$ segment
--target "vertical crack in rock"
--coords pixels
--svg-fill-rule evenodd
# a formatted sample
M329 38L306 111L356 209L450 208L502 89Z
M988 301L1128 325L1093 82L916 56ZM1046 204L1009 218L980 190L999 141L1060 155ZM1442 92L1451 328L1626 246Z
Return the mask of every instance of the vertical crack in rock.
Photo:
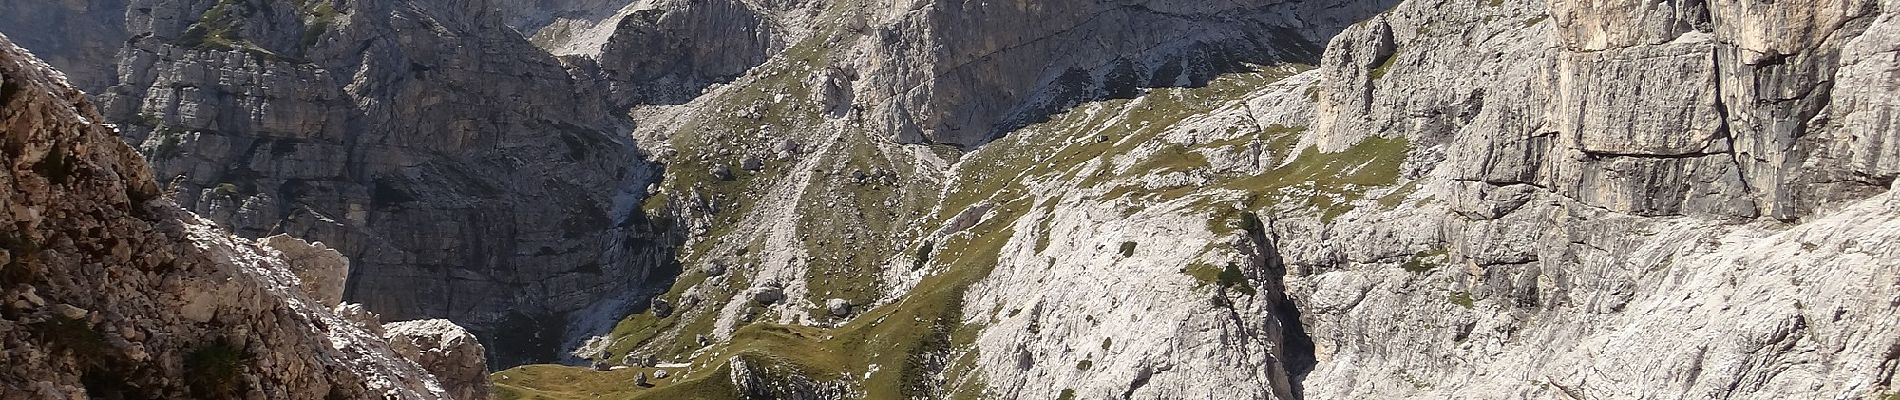
M1254 212L1242 212L1241 217L1246 239L1255 253L1254 258L1262 267L1261 280L1268 283L1261 292L1269 297L1265 300L1271 303L1270 318L1276 321L1279 328L1276 360L1284 377L1287 391L1291 399L1304 399L1304 379L1317 362L1313 340L1306 330L1298 305L1286 290L1284 282L1287 270L1278 248L1269 234L1271 227L1267 225Z

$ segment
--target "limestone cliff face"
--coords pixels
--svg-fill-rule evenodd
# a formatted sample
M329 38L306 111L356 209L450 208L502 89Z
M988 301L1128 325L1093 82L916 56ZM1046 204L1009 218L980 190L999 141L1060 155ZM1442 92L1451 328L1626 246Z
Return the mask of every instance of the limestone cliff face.
M68 76L73 85L90 93L96 93L116 83L116 75L110 67L124 41L130 37L125 28L126 0L49 1L37 0L0 0L0 8L8 11L0 15L0 28L22 47L35 50L42 59Z
M1279 224L1291 289L1318 350L1318 368L1305 378L1309 396L1507 398L1561 393L1573 397L1654 398L1857 398L1889 392L1891 353L1863 340L1890 342L1890 251L1867 245L1886 240L1894 226L1891 122L1869 116L1890 114L1891 99L1897 60L1877 49L1892 49L1892 2L1726 3L1508 2L1464 8L1408 3L1335 39L1323 68L1325 88L1311 141L1337 149L1370 136L1405 135L1416 147L1411 158L1432 163L1414 170L1427 203L1369 214L1324 228ZM1446 262L1424 275L1379 268L1391 261L1444 253ZM1418 384L1393 387L1365 377L1369 370ZM1817 260L1838 260L1827 274L1811 268Z
M631 123L605 108L589 82L577 80L561 62L537 49L504 24L507 17L487 2L221 1L138 0L126 7L127 23L137 35L119 52L117 84L102 94L105 112L151 160L160 181L177 193L179 203L242 235L256 237L287 233L332 245L354 261L346 297L392 319L451 318L495 341L499 365L551 359L569 317L587 308L623 308L651 268L670 258L661 236L636 209L655 170L619 132Z
M1084 1L1003 3L946 1L911 1L884 8L864 8L843 23L873 30L868 62L862 64L864 106L901 141L975 146L1083 102L1135 95L1142 88L1202 85L1221 74L1244 70L1248 64L1311 61L1316 45L1344 25L1384 8L1379 2L1157 1L1126 3Z
M1383 130L1459 139L1448 147L1450 160L1467 164L1456 179L1543 186L1593 205L1644 216L1690 215L1795 220L1823 208L1884 191L1894 178L1892 146L1875 134L1893 131L1893 123L1876 117L1892 106L1866 100L1871 92L1891 90L1878 54L1883 30L1875 1L1799 5L1631 3L1537 3L1476 10L1492 20L1519 19L1523 27L1497 27L1490 38L1474 38L1444 29L1446 9L1393 14L1346 33L1329 54L1329 64L1355 68L1333 68L1319 126L1334 147ZM1481 39L1507 54L1492 56L1442 48ZM1427 124L1410 124L1396 114L1428 107L1444 117ZM1380 65L1425 72L1390 76L1394 79L1360 79ZM1453 90L1416 90L1434 79L1465 81ZM1495 78L1519 83L1507 88L1474 80L1473 69ZM1502 106L1514 112L1484 112ZM1520 61L1505 66L1500 57Z
M1889 393L1893 252L1880 246L1894 233L1894 70L1891 3L1636 3L1498 2L1311 5L1323 10L1376 9L1365 13L1251 5L1174 10L1162 4L1039 9L1026 4L930 2L885 10L836 4L794 17L761 10L776 21L818 21L837 30L775 30L786 47L742 76L681 106L642 108L641 139L665 144L655 155L672 167L661 185L669 214L691 227L685 272L659 308L629 317L588 352L609 363L654 357L691 364L688 375L660 384L701 389L715 382L815 398L982 395L1003 398L1859 398ZM1325 14L1364 19L1344 30L1278 31ZM1327 44L1319 55L1273 47L1305 34ZM1174 18L1230 30L1171 29ZM972 150L900 145L892 141L956 144ZM1149 41L1150 29L1194 44ZM1068 28L1110 40L1064 39Z
M383 340L330 312L328 303L302 293L298 261L262 243L235 238L170 203L137 152L125 145L79 91L67 85L59 74L0 35L0 120L5 192L0 197L0 224L7 226L0 247L0 356L0 398L264 398L309 399L359 398L448 399L435 377L393 352Z
M683 1L312 2L289 8L230 0L159 3L128 26L151 33L129 45L110 109L160 165L162 181L177 179L187 202L250 236L286 232L321 239L359 260L349 296L388 313L456 318L505 351L556 335L504 310L579 315L560 346L604 370L529 365L496 374L505 393L613 393L639 398L719 397L836 398L1868 398L1894 393L1895 237L1900 221L1892 184L1900 174L1893 0L1824 2L1428 1L1229 2Z

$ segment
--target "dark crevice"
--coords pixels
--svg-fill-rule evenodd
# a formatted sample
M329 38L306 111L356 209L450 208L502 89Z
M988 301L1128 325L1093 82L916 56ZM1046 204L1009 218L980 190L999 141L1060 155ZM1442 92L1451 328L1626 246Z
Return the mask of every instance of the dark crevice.
M12 81L6 79L6 77L0 76L0 105L4 105L9 104L18 94L21 87Z
M1280 361L1287 375L1288 389L1293 399L1303 399L1305 377L1316 367L1317 361L1314 342L1304 326L1301 312L1296 304L1287 294L1284 288L1285 264L1263 221L1254 212L1242 213L1242 227L1265 267L1263 281L1270 283L1263 292L1273 306L1271 316L1278 320L1283 330L1281 334Z
M1625 158L1656 159L1688 159L1701 158L1715 156L1732 156L1733 152L1694 152L1674 154L1631 153L1585 150L1580 150L1584 155L1593 159L1610 158L1620 157Z

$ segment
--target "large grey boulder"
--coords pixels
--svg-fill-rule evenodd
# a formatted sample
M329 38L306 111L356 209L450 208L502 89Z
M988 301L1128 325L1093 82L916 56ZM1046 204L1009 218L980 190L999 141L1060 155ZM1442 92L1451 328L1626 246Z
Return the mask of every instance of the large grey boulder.
M431 319L390 323L383 326L384 336L394 351L421 366L439 379L452 398L464 400L479 400L488 398L489 390L484 348L474 335L450 321L441 319Z
M298 278L305 293L325 307L339 305L343 299L346 280L349 274L349 260L339 252L320 243L313 243L287 235L277 235L259 240L261 244L278 251L291 266Z

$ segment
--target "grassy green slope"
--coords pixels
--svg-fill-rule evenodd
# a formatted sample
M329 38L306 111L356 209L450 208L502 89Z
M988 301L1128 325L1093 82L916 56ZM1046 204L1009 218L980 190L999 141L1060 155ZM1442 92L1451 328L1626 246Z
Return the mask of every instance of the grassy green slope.
M802 199L802 231L839 232L839 227L869 232L867 238L913 244L906 248L847 249L834 237L807 241L807 251L866 251L815 285L814 297L851 296L855 302L886 295L873 292L849 292L842 288L875 288L884 260L900 254L927 254L926 277L910 291L833 329L754 322L735 330L732 340L700 347L693 336L710 331L712 312L682 313L662 319L649 314L631 316L613 333L619 340L609 353L647 352L689 361L692 366L648 387L634 387L630 378L638 369L603 372L557 366L526 366L494 374L498 398L591 399L724 399L741 397L733 385L731 360L742 359L763 379L777 382L816 381L839 386L864 399L926 396L980 397L983 385L975 368L974 339L982 327L963 323L963 296L969 287L987 276L1004 250L1046 247L1047 229L1016 230L1023 218L1074 201L1120 204L1133 209L1160 204L1191 204L1178 212L1206 215L1215 232L1230 233L1240 228L1240 212L1304 213L1327 221L1361 205L1388 203L1366 199L1368 191L1398 184L1399 168L1411 148L1404 139L1372 138L1337 154L1294 148L1305 128L1278 126L1228 126L1208 134L1215 140L1176 144L1170 137L1185 121L1238 104L1266 85L1305 68L1288 65L1226 76L1205 87L1155 89L1140 97L1085 104L963 155L940 192L872 187L836 188L850 203L830 208ZM863 136L848 136L824 154L846 165L893 165L915 174L881 145ZM679 188L730 186L733 198L744 198L745 185L763 185L783 176L768 172L724 183L676 177L703 171L708 166L687 164L669 171L668 183ZM1248 146L1264 148L1278 161L1262 172L1213 170L1209 157L1230 154ZM981 224L936 243L922 243L920 232L930 232L968 209L985 205L994 207ZM922 226L905 229L893 215L846 214L845 210L872 210L893 197L910 209L927 207ZM1189 171L1213 176L1209 184L1153 187L1142 177ZM1188 276L1213 285L1234 286L1232 272L1210 265L1183 269ZM691 271L674 285L669 298L706 281ZM804 121L795 116L768 121L796 129ZM711 236L731 243L747 240L717 229ZM741 275L727 281L730 288L745 288ZM706 254L685 254L690 265Z

